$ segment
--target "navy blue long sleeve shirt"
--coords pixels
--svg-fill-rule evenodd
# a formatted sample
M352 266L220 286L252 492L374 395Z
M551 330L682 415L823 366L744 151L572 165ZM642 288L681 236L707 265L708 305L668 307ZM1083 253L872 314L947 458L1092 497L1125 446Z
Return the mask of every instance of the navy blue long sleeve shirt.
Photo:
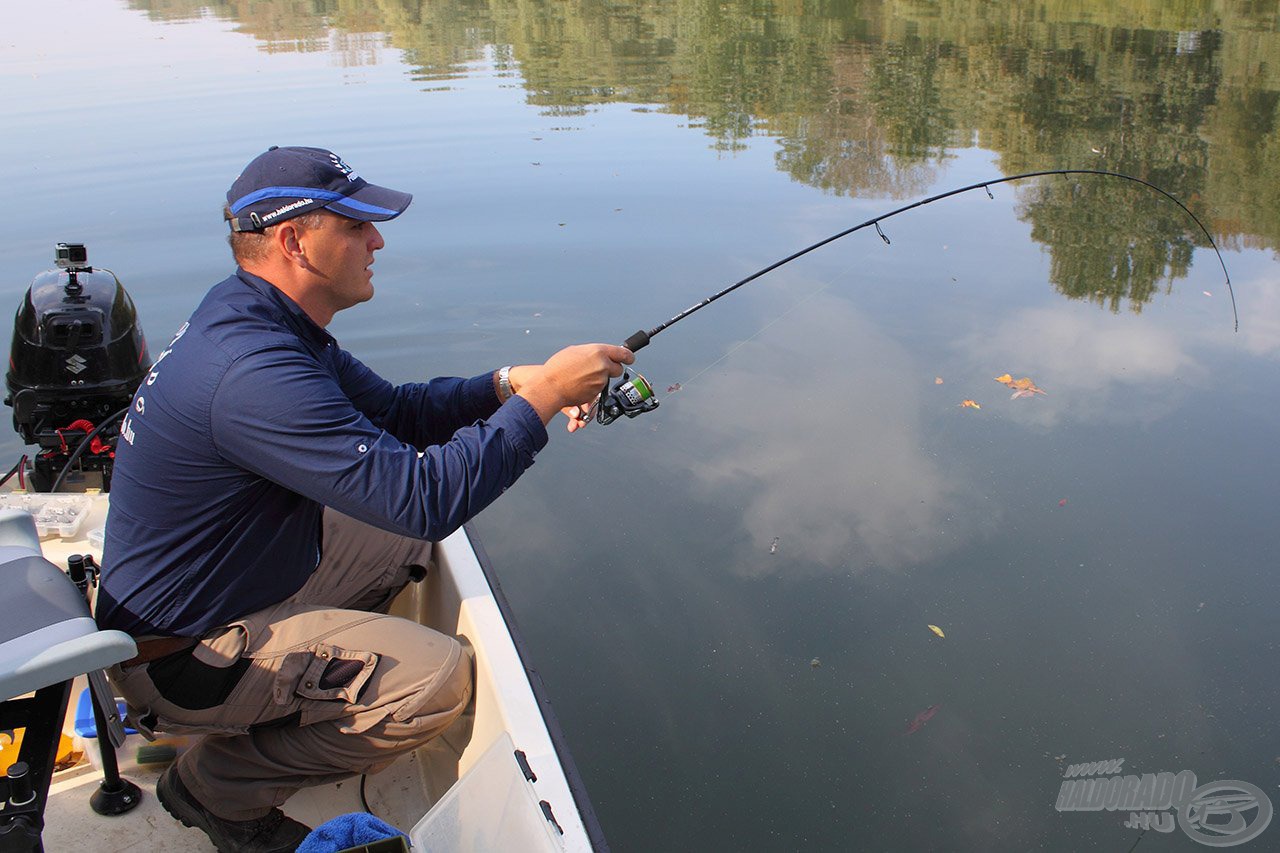
M393 386L346 352L283 293L259 277L241 270L213 288L162 354L136 393L118 445L96 615L100 626L138 634L194 636L285 599L301 588L319 562L321 512L326 505L382 529L422 539L440 540L483 509L516 480L547 441L546 429L532 407L518 395L499 407L491 374Z

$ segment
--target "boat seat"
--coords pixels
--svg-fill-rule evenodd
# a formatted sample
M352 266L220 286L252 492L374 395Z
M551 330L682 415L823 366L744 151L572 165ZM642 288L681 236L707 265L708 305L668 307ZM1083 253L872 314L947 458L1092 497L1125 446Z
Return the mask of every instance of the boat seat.
M92 618L85 595L59 567L43 558L33 517L19 509L0 511L0 730L26 729L17 761L0 782L0 851L42 849L40 842L44 808L74 677L96 672L136 655L134 639L119 631L100 631ZM20 779L19 766L25 764L28 773Z

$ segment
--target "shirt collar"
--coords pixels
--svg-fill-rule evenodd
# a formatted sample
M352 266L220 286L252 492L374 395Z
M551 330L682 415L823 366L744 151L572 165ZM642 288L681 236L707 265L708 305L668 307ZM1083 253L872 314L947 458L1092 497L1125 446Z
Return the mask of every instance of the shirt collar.
M322 348L336 341L325 329L314 322L298 304L282 291L266 280L237 266L235 275L282 310L286 317L300 334Z

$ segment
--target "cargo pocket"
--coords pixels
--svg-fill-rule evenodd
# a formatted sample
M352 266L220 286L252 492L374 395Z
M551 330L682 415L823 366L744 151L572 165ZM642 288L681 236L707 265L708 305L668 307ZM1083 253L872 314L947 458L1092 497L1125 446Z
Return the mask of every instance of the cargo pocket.
M320 644L311 650L287 654L277 673L273 690L273 698L277 704L287 706L300 705L303 725L321 720L335 718L345 712L346 706L356 704L380 657L376 653L348 650L330 645Z

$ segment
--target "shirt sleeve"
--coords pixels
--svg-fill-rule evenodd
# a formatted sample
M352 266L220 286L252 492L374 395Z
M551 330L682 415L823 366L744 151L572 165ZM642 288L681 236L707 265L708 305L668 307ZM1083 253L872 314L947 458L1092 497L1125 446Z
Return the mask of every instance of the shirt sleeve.
M387 405L374 412L383 423L376 423L349 398L332 374L307 353L285 347L253 352L234 361L214 393L209 421L216 450L231 462L320 503L386 530L433 541L442 539L485 508L527 469L547 440L546 429L529 403L516 396L487 417L456 429L445 440L423 446L421 456L414 445L397 437L388 426L403 427L413 411L436 413L428 432L440 439L448 422L468 414L468 384L475 380L458 380L433 393L429 382L422 392L401 397L371 387L356 394L362 407L375 398Z
M446 442L458 428L492 415L500 406L490 372L467 379L440 377L424 383L412 383L394 386L344 350L338 349L334 357L334 365L342 391L355 407L379 427L421 450L430 445Z

